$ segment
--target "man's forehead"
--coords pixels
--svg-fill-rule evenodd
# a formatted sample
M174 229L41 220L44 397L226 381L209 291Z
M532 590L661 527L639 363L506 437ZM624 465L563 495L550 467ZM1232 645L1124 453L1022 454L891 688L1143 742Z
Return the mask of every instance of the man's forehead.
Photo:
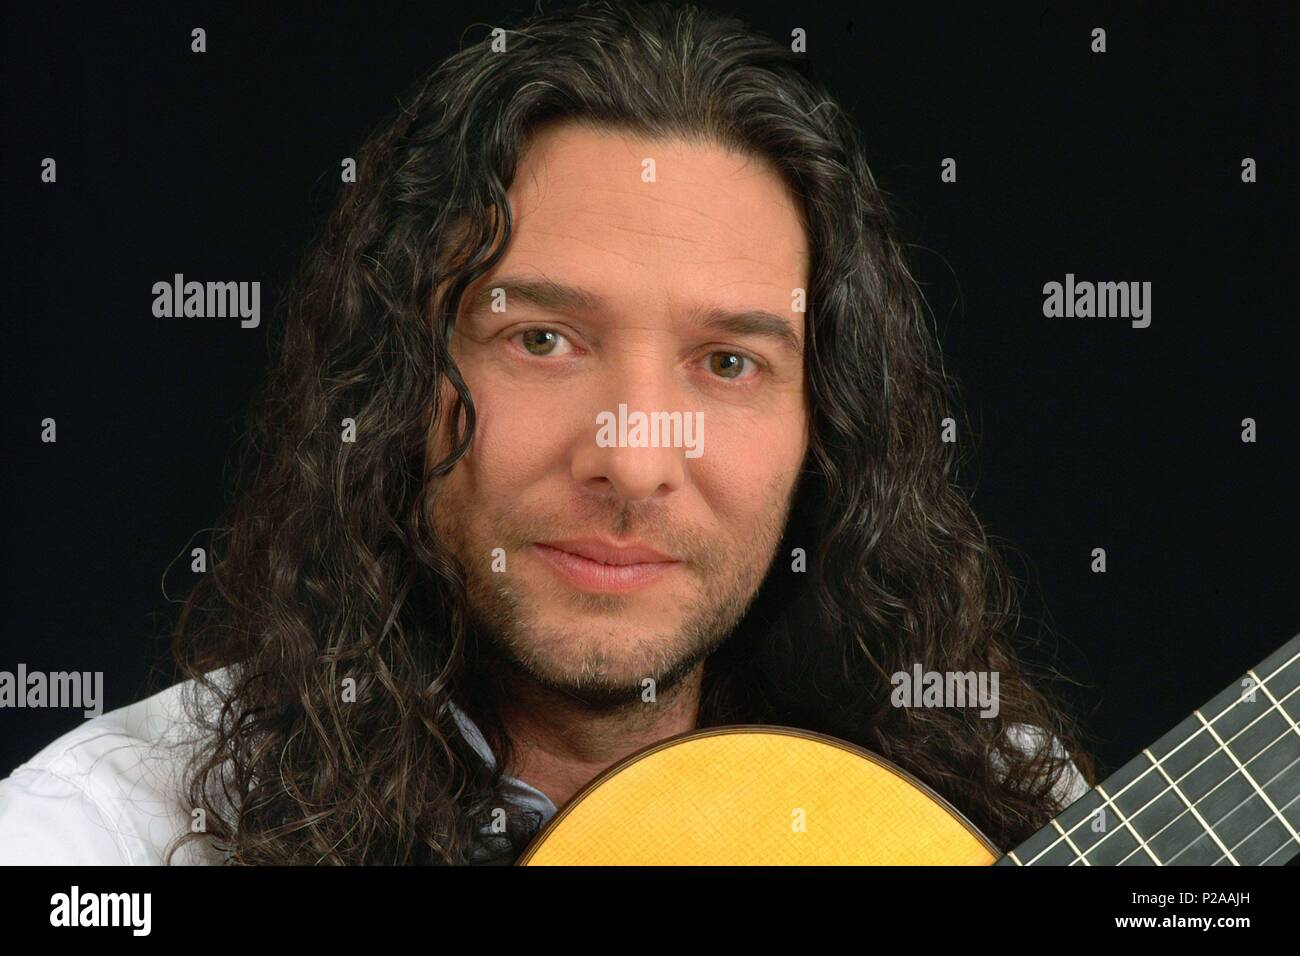
M788 354L801 355L808 258L802 217L790 191L763 159L741 156L704 140L659 140L570 122L548 126L529 140L509 191L512 225L510 242L496 268L467 292L461 315L472 318L505 308L595 318L611 326L653 314L680 319L684 327L703 326L719 334L764 336Z

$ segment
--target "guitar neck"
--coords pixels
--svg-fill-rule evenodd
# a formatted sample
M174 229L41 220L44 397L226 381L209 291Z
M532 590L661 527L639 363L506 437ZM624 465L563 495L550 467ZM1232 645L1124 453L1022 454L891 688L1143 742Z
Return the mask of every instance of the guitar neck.
M1282 865L1300 850L1300 641L1299 635L1221 692L1002 859L995 865Z

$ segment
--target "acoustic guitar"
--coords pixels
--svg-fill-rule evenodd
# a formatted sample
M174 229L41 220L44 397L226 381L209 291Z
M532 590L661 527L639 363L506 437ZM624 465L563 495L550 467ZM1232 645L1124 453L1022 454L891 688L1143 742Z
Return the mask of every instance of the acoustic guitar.
M1004 854L943 798L901 768L851 743L801 729L762 725L716 727L672 737L637 752L604 772L574 797L536 834L517 865L1279 865L1300 851L1300 643L1299 634L1015 848Z

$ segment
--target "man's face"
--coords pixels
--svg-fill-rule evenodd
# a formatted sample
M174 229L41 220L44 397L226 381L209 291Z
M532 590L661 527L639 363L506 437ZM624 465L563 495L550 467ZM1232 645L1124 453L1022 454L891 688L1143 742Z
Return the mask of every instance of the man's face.
M500 649L542 684L600 705L635 700L649 677L663 693L726 638L758 592L782 535L807 443L802 345L805 325L794 291L807 289L808 249L795 201L777 174L761 161L710 145L651 140L559 123L533 136L509 193L514 227L512 242L496 269L465 294L451 348L475 403L478 425L470 451L449 476L433 505L436 527L466 569L475 619ZM733 317L762 310L793 334L793 347L759 323ZM681 430L635 429L637 412L656 424L655 413L678 413ZM429 454L440 458L448 448L445 416ZM659 555L607 550L637 545Z

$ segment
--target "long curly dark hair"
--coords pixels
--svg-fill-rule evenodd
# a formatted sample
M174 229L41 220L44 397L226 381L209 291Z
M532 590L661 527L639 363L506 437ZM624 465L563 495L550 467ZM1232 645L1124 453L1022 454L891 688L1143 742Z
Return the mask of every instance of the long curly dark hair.
M925 780L1003 848L1029 835L1060 810L1054 789L1066 767L1058 750L1015 747L1007 730L1019 723L1059 739L1091 782L1094 774L1075 727L1017 657L1018 588L957 485L958 446L940 439L945 418L961 419L902 246L850 119L813 77L807 59L731 19L692 7L598 3L538 14L504 33L505 50L493 50L491 35L450 57L418 84L358 153L357 169L295 276L273 329L275 358L241 459L237 497L211 540L212 566L183 602L174 636L178 668L191 684L199 746L186 769L186 798L207 817L203 833L185 833L172 847L207 838L234 863L459 863L481 860L480 831L496 808L506 808L509 827L492 860L514 860L537 820L502 799L499 788L512 746L498 718L467 602L465 572L432 528L430 503L475 436L475 404L449 352L448 338L465 290L498 262L512 234L507 192L528 134L545 121L570 119L659 138L703 138L769 159L802 205L811 256L805 355L811 437L781 551L743 621L705 666L699 723L780 723L827 733L873 750ZM890 706L890 675L919 663L928 671L998 672L1001 710L990 720L970 709ZM449 705L469 700L498 761L487 767L466 742ZM451 429L453 451L430 467L425 457L431 429L444 415ZM805 574L779 558L796 548L808 554ZM342 421L357 422L355 442L340 441ZM355 701L340 695L346 679L355 680Z

